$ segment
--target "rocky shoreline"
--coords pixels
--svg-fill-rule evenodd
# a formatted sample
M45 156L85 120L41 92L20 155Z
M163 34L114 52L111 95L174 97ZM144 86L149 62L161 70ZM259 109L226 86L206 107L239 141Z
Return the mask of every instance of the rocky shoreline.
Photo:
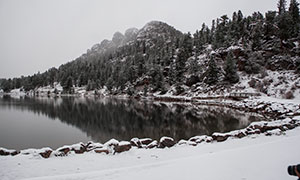
M94 142L82 143L61 147L55 150L50 148L34 149L28 149L19 151L6 149L0 147L0 156L14 156L19 154L24 155L30 155L39 156L46 158L60 156L66 156L70 154L80 154L94 152L92 153L109 154L113 154L125 152L133 148L142 148L146 149L159 148L169 148L174 146L187 145L195 146L201 143L223 142L231 138L238 139L257 134L263 134L267 136L276 135L281 135L285 134L285 131L293 129L300 126L300 109L299 104L292 103L270 102L258 99L245 99L242 101L231 101L218 98L208 99L210 98L200 99L178 98L175 102L173 97L161 97L153 100L158 101L162 101L166 103L171 102L175 103L178 102L186 102L191 103L194 105L205 105L226 107L246 112L254 112L262 115L268 119L272 118L274 121L268 121L254 122L245 128L240 130L237 130L226 133L214 133L210 136L205 135L192 137L187 140L181 140L176 143L172 137L163 137L159 140L155 140L150 138L142 138L144 139L133 138L129 141L123 141L119 142L118 140L112 139L103 144Z
M44 158L54 157L61 156L66 156L70 154L96 153L105 154L112 154L112 155L128 151L133 148L141 148L145 149L160 148L167 148L174 147L182 145L187 145L196 146L201 143L207 143L222 142L227 140L231 138L234 139L240 139L249 136L257 134L263 134L267 136L278 135L284 135L286 131L293 129L300 126L300 116L295 116L291 118L288 117L282 120L278 120L270 122L266 121L260 122L256 122L252 123L247 127L243 129L230 132L226 133L215 133L211 136L205 136L207 135L191 137L189 140L182 140L175 142L173 138L169 137L162 137L159 141L149 138L137 139L139 138L134 138L129 141L123 141L119 142L118 140L112 139L107 142L103 144L91 142L86 143L80 143L68 146L64 146L54 150L50 148L34 149L28 149L19 151L13 150L9 150L4 148L0 148L0 156L14 156L19 154L23 155L27 155L40 156Z

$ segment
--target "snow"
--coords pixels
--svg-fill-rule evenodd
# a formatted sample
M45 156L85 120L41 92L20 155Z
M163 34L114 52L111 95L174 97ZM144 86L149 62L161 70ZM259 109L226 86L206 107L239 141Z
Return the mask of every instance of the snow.
M130 145L130 142L126 141L122 141L118 143L119 146L123 146Z
M299 153L300 143L294 143L299 142L300 136L300 127L293 130L287 131L285 135L276 136L254 135L241 139L230 139L221 143L202 143L196 146L184 145L177 145L176 147L163 149L142 149L134 148L127 152L114 155L109 155L93 153L88 153L77 155L73 154L63 157L51 157L48 159L44 159L39 156L28 155L4 156L0 156L0 179L4 180L17 179L25 179L32 180L36 179L47 180L83 179L87 180L100 179L123 180L142 179L146 180L161 179L171 179L176 180L187 179L191 180L206 179L212 180L227 179L233 180L248 179L262 180L269 179L275 180L290 179L296 179L296 177L289 176L287 172L287 166L299 164ZM276 130L271 131L276 133Z

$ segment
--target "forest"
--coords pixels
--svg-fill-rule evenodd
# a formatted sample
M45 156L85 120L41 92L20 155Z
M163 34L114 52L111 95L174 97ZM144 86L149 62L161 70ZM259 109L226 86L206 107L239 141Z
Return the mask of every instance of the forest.
M177 94L181 94L184 90L182 86L190 87L198 83L203 83L209 86L222 85L227 87L240 81L239 72L244 72L248 74L256 74L268 70L276 71L285 70L290 70L296 73L300 73L300 28L299 3L295 0L291 0L288 6L286 0L278 0L278 11L269 11L264 14L256 12L249 16L244 16L240 10L233 13L231 17L224 15L212 21L211 26L204 24L194 33L182 33L164 22L154 21L148 23L140 30L133 28L129 29L123 34L119 32L114 34L112 40L105 40L89 49L77 59L62 65L57 68L53 67L44 72L28 76L23 76L10 79L0 79L0 88L7 92L13 89L22 88L26 91L33 90L39 87L52 86L56 81L61 84L65 93L74 93L74 87L85 87L88 91L100 89L105 86L112 94L125 94L132 95L138 92L149 93L159 92L164 95L171 87L175 87Z

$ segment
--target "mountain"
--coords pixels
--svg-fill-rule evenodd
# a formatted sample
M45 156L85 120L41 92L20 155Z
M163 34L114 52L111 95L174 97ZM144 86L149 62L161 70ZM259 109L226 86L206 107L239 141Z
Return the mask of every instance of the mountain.
M166 23L158 21L152 21L148 23L141 29L131 28L122 33L117 31L110 40L104 40L88 49L86 53L76 59L57 68L52 68L45 72L26 77L10 79L1 79L0 84L1 88L6 92L12 89L22 87L27 91L40 87L60 83L64 89L64 93L74 93L79 86L89 91L100 92L101 89L107 89L110 94L146 95L155 94L160 94L193 96L215 94L222 94L236 91L257 92L277 96L287 97L287 94L298 94L297 88L300 84L299 74L300 70L300 21L298 4L291 3L289 10L277 12L269 11L264 15L259 12L255 12L250 16L245 17L241 11L234 12L231 19L226 15L212 21L211 28L204 24L193 35L189 33L183 33ZM277 76L273 80L269 75Z

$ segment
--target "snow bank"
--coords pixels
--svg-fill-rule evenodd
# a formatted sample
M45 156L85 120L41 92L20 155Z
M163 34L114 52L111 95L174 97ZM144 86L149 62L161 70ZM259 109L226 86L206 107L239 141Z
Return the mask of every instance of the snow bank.
M135 148L128 153L118 154L114 156L110 156L94 153L87 153L79 156L55 157L45 160L38 157L19 155L12 157L4 156L0 156L0 179L7 180L13 179L42 180L54 179L58 180L75 179L95 180L96 179L126 180L139 179L151 180L156 179L172 179L176 180L187 179L191 180L206 179L212 180L227 179L248 179L263 180L267 179L278 180L286 179L291 180L296 178L288 175L287 170L287 166L299 163L297 156L300 146L298 142L300 138L300 128L295 128L284 135L278 136L253 135L241 140L233 139L220 143L204 143L197 146L179 146L175 148L159 149L154 149L148 150Z

